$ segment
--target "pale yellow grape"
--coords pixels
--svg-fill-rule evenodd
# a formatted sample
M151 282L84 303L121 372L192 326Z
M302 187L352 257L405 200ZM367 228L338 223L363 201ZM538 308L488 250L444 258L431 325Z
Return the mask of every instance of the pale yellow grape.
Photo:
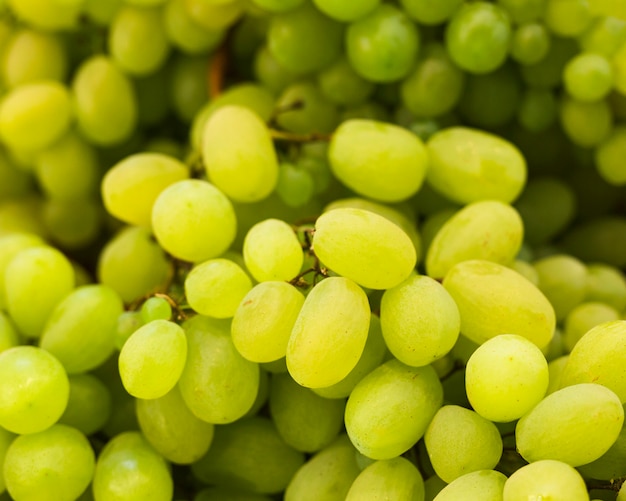
M165 154L153 153L136 153L126 157L108 170L102 181L101 189L104 206L110 214L127 223L150 227L152 208L157 197L165 188L178 181L184 180L189 177L188 168L180 161Z
M520 274L499 264L481 260L468 260L455 265L448 273L443 282L444 287L456 302L461 316L461 331L466 337L479 344L499 334L516 334L526 338L541 348L547 346L552 338L555 328L555 315L552 306L538 288Z
M586 292L585 301L599 301L611 306L617 310L622 311L626 309L626 278L617 268L601 263L594 263L587 266Z
M255 362L271 362L285 357L290 336L305 299L304 295L294 286L286 282L269 281L256 284L245 296L239 304L232 320L231 331L232 340L239 353L248 360Z
M0 309L6 309L6 298L5 275L7 267L12 259L22 250L31 247L40 246L44 244L42 238L37 235L29 233L13 233L5 236L0 236Z
M420 473L416 466L407 459L402 457L374 462L362 471L352 484L344 501L375 501L381 499L387 499L415 501L424 500L424 482Z
M190 306L198 313L216 318L229 318L233 317L241 301L252 288L252 281L244 270L238 264L228 259L218 258L205 261L195 266L187 276L184 284L186 297Z
M522 243L524 231L522 220L517 211L509 205L495 200L475 202L466 206L446 221L437 233L430 246L426 258L426 270L429 276L436 278L443 278L452 266L460 262L471 259L482 259L505 265L510 264L518 253Z
M292 377L301 385L311 388L325 387L339 382L355 367L363 351L367 338L370 316L370 308L364 291L351 280L343 277L330 277L317 284L308 294L297 318L287 345L286 358L287 366Z
M598 302L583 302L570 311L564 321L563 336L563 341L567 350L571 352L576 344L589 330L598 325L607 322L616 321L621 319L620 313L614 308L604 303Z
M0 352L20 344L20 337L13 323L5 312L0 311Z
M583 477L572 467L564 462L553 460L540 460L524 466L515 471L505 482L504 487L502 501L524 501L546 499L553 501L589 501L589 496Z
M247 269L258 282L273 280L278 281L282 280L287 281L292 279L300 272L303 262L303 255L302 248L292 227L285 222L278 219L267 219L257 223L247 232L243 245L243 255Z
M4 429L5 428L0 427L0 471L3 471L6 453L15 436L11 433ZM0 494L4 493L6 489L6 484L4 480L4 475L0 475Z
M491 470L481 470L475 472L469 473L458 478L446 486L435 496L433 501L502 501L502 494L507 477L499 471Z
M415 248L406 233L388 219L367 210L350 208L339 208L324 213L316 220L313 241L313 250L322 263L340 275L344 276L367 288L386 289L396 286L408 277L415 266L417 258Z

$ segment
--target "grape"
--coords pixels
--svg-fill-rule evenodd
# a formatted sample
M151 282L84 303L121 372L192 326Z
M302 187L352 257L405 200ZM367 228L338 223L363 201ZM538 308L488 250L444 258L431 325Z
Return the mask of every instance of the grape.
M549 498L555 501L588 501L589 497L584 480L576 470L564 462L552 460L541 460L522 467L513 473L504 484L503 501L527 501L534 498Z
M525 65L530 65L538 63L547 55L551 41L547 30L544 25L537 23L529 23L520 26L513 32L510 51L511 57L519 63Z
M467 363L465 385L468 398L474 410L483 417L496 422L508 422L520 418L538 404L546 393L549 381L548 364L540 350L532 343L521 336L509 334L500 334L486 341L471 355Z
M43 431L56 423L63 413L69 399L69 384L67 375L61 364L55 357L44 350L33 346L16 346L0 353L0 426L11 432L22 434Z
M507 477L498 471L490 470L479 470L459 477L445 487L434 497L434 501L457 501L461 499L464 501L502 501L503 490Z
M597 263L587 264L586 296L585 301L599 301L611 306L620 312L626 309L626 279L619 270L608 265Z
M458 338L460 327L459 311L452 298L440 283L426 276L412 275L402 283L384 293L381 302L380 316L383 336L390 351L399 361L411 366L425 366L442 357L452 349Z
M626 20L620 19L615 16L600 16L595 18L591 25L579 39L581 49L587 52L598 53L610 58L615 53L626 40Z
M102 450L97 460L92 486L94 499L98 501L107 501L111 500L122 501L171 501L173 497L173 481L165 461L148 443L139 432L129 431L118 435L111 439Z
M352 106L364 103L370 97L374 90L374 84L358 75L346 58L340 58L318 74L318 83L321 91L327 99L337 105Z
M80 14L81 6L80 2L72 1L64 2L60 0L6 0L6 1L17 17L23 21L36 27L46 30L60 30L69 29L77 27Z
M595 302L583 302L570 311L564 321L564 327L563 340L568 351L571 351L583 335L597 325L607 322L620 320L620 315L618 311L612 307L603 303Z
M626 128L622 126L617 126L611 131L610 135L601 142L598 146L595 153L595 163L599 174L604 180L613 185L620 186L626 184L626 173L624 172L623 165L620 161L622 157L622 153L626 148Z
M552 306L540 290L520 274L499 264L481 260L468 260L455 265L445 277L443 284L458 306L461 318L461 332L471 340L480 344L497 335L507 333L521 335L543 349L550 341L555 330L555 315Z
M591 147L600 145L604 140L608 138L612 127L612 117L610 109L607 103L602 100L590 102L577 101L566 97L561 103L560 116L561 124L565 133L572 142L579 146L586 147Z
M170 303L163 297L156 296L148 299L143 303L140 310L141 322L143 324L156 320L170 320L172 315L172 309Z
M176 58L171 69L172 73L171 78L170 90L173 109L179 119L186 123L191 123L194 118L207 101L208 97L208 90L205 81L208 66L205 55L197 56L183 56Z
M424 498L424 483L420 473L412 463L405 458L400 457L373 463L363 470L355 480L350 488L346 497L346 501L353 501L358 500L363 501L381 499L397 499L418 500Z
M187 12L193 21L205 28L211 30L221 30L226 28L236 22L241 16L244 10L245 4L239 0L235 0L227 3L220 3L208 2L204 0L184 0L184 4Z
M545 24L556 35L566 37L575 37L581 35L588 27L592 19L590 8L590 2L587 0L546 0L546 9L543 15Z
M256 79L275 94L279 94L289 85L296 81L297 77L280 65L280 64L271 53L267 46L263 46L257 51L254 62L254 74Z
M312 174L307 170L292 164L283 162L279 166L279 172L276 187L276 192L285 204L292 207L299 207L308 203L312 198L315 191L315 181Z
M91 374L81 374L69 376L70 391L67 406L58 422L75 428L86 435L90 435L102 429L111 416L112 410L112 401L110 392L104 383Z
M215 49L221 42L225 33L221 30L209 30L197 24L189 14L185 7L185 0L170 0L165 5L163 12L163 27L170 43L182 51L189 54L199 54Z
M282 12L291 10L297 7L304 2L302 0L252 0L253 3L261 8L270 12Z
M337 273L353 280L362 286L375 289L387 289L397 285L408 277L417 262L415 248L406 233L386 218L363 209L339 208L324 213L316 221L313 245L317 257L327 266Z
M15 326L8 316L8 315L0 311L0 353L19 344L20 338Z
M346 52L348 59L357 73L366 79L375 82L390 82L397 81L407 76L411 69L420 45L419 31L403 11L391 5L381 4L366 15L356 20L349 25L346 34Z
M626 264L626 240L624 239L626 227L626 220L618 216L606 216L593 219L581 224L567 234L563 240L563 249L584 261L596 261L619 267Z
M408 198L418 191L423 182L428 163L428 157L422 141L414 134L400 127L371 120L348 120L343 122L335 132L330 144L329 155L331 169L337 178L354 191L364 196L385 202L397 202Z
M409 367L394 359L383 364L371 372L358 383L352 392L347 404L344 418L347 432L352 442L361 453L373 459L391 459L405 452L415 444L424 434L433 417L442 404L443 391L437 375L431 366L417 367Z
M328 16L338 21L348 22L356 20L363 17L372 11L380 4L380 0L350 0L343 2L336 2L332 0L313 0L313 2L319 10Z
M574 98L581 101L595 101L604 98L609 92L613 85L613 77L610 62L602 55L590 53L582 53L577 56L568 62L565 68L564 77L564 81L567 92Z
M462 0L441 0L437 2L431 2L427 0L401 0L400 3L407 14L419 23L427 25L440 24L447 20L453 15L463 2Z
M184 402L179 390L176 386L166 394L159 398L147 400L141 399L136 399L136 409L137 417L142 434L155 450L169 461L179 464L189 464L195 462L205 455L213 439L214 431L214 426L199 419L193 415Z
M73 501L87 489L93 475L95 463L95 455L86 437L76 429L63 425L55 425L44 431L17 437L11 444L6 452L4 468L4 477L9 494L16 500Z
M335 129L339 121L337 114L336 106L324 96L319 87L312 82L305 80L293 83L286 87L279 97L275 107L279 110L276 121L281 128L291 132L305 134L312 132L322 133L330 133Z
M28 248L43 245L43 241L38 235L27 233L16 233L4 236L0 235L0 309L6 310L6 288L5 284L7 268L13 258L21 251Z
M426 144L430 158L429 168L427 172L427 181L433 188L454 202L465 204L481 200L491 199L509 203L518 197L526 180L526 162L517 148L511 143L501 138L479 130L462 127L450 127L434 134Z
M362 353L366 342L370 317L370 312L366 295L360 287L348 278L338 277L330 277L317 284L311 291L306 298L296 320L287 345L286 358L288 369L294 380L303 386L314 388L329 386L342 380L356 365Z
M552 36L550 40L550 46L546 55L538 62L534 64L521 65L520 68L522 79L529 87L538 88L553 88L562 84L562 78L564 69L568 61L579 52L579 47L573 40Z
M542 15L545 9L546 0L497 0L497 3L500 4L502 8L506 10L514 23L518 24L522 24L538 20Z

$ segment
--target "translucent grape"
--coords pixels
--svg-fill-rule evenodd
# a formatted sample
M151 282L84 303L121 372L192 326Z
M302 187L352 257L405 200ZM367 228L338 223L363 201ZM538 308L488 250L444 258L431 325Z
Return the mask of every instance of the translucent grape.
M296 166L290 163L282 162L279 166L279 172L276 187L276 192L285 204L291 207L299 207L304 205L311 200L315 192L315 181L312 174L307 170Z
M545 26L539 23L529 23L520 26L513 32L510 51L511 57L521 64L526 65L530 65L538 63L547 55L551 42L549 34Z
M400 457L392 459L374 462L362 471L353 483L346 497L346 501L363 501L381 499L405 499L418 500L424 498L424 482L418 469L407 458Z
M541 460L522 467L515 471L504 484L503 501L526 501L533 498L548 496L556 501L588 501L589 497L584 479L574 468L564 462L552 460Z
M163 297L158 296L154 296L149 298L141 305L140 312L142 323L147 323L156 320L170 320L172 315L172 308L168 300Z
M63 2L58 0L54 1L44 0L7 0L8 5L18 18L34 27L46 30L60 30L76 28L80 17L81 3L73 1Z
M317 85L310 81L304 80L289 85L280 95L276 104L277 108L281 110L276 119L279 126L288 131L296 133L307 134L312 132L325 133L331 133L336 127L339 121L336 106L326 98Z
M58 422L75 428L87 436L101 430L109 419L112 412L112 399L109 389L102 381L92 374L81 374L69 376L70 392L66 409Z
M621 161L623 153L626 152L626 127L618 126L611 131L610 135L599 144L595 152L595 160L596 168L601 177L607 182L613 185L620 186L626 184L626 172Z
M566 90L573 98L582 101L595 101L604 98L609 92L613 85L613 76L610 61L601 55L590 53L581 53L567 63L563 77Z
M568 351L571 351L583 335L597 325L602 323L620 320L620 315L618 311L612 307L603 303L595 302L583 302L570 311L564 321L564 325L563 340Z
M455 501L462 499L465 501L502 501L502 494L504 486L506 480L506 476L498 471L490 470L482 470L469 473L458 478L446 486L434 497L433 501Z

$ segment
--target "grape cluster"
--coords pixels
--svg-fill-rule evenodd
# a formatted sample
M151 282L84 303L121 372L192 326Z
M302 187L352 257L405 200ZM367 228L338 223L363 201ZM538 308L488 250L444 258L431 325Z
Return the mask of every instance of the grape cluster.
M587 501L626 500L626 94L626 2L616 0L5 0L0 1L0 501Z

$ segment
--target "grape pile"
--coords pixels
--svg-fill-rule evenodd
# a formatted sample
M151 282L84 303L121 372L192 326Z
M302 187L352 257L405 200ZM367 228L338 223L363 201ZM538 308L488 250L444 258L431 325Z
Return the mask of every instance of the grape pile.
M0 0L0 501L626 501L626 2L616 0Z

